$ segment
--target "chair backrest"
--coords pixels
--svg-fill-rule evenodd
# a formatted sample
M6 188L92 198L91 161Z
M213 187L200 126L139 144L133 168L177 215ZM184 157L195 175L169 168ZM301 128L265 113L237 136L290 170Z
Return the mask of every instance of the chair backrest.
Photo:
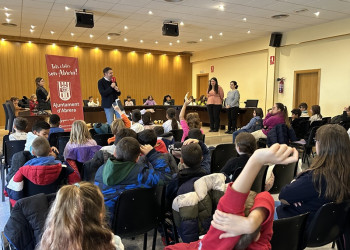
M4 102L3 104L2 104L4 109L5 115L5 130L9 129L8 128L9 115L7 110L6 105Z
M170 103L171 101L171 105L175 105L175 100L173 99L171 99Z
M318 120L320 121L312 121L314 122L310 123L310 128L309 126L310 129L317 126L321 126L324 125L324 121L322 120Z
M93 136L93 139L96 141L97 145L103 146L107 146L108 144L108 139L114 136L113 134L97 134Z
M94 128L90 128L92 129L89 129L89 131L92 137L97 134L97 133Z
M235 144L231 143L227 144L219 144L213 151L211 158L211 173L218 173L230 158L237 156L237 153L235 148Z
M345 201L338 204L334 202L328 203L322 206L317 212L311 222L306 229L303 247L319 247L325 245L338 239L343 233L347 224L348 220L347 220L349 212L350 205L350 201Z
M323 117L322 120L324 125L330 123L331 123L331 117Z
M173 134L173 139L174 137L175 142L180 142L182 138L183 134L183 130L181 129L177 129L169 131Z
M59 160L63 162L64 160L63 153L67 143L68 143L68 142L70 138L69 136L62 136L58 138L57 143L57 148L59 152L59 155L58 156Z
M25 146L26 140L17 140L13 141L8 141L6 142L4 147L5 157L5 164L9 166L11 166L12 160L12 156L16 153L24 150Z
M88 104L89 100L83 100L83 103L85 107L88 107Z
M163 186L159 186L149 189L145 188L141 188L126 190L121 194L116 203L114 216L111 227L113 232L119 236L124 237L129 237L138 235L143 234L148 231L157 227L159 223L162 216L161 215L162 210L161 206L160 201L162 194Z
M56 133L51 133L49 136L48 141L49 139L50 146L58 147L58 138L62 136L70 136L70 132L54 132Z
M308 138L305 145L307 147L313 147L315 144L314 138L315 138L317 130L320 126L315 126L311 128L309 133Z
M287 249L290 250L297 250L301 249L301 247L303 240L303 236L306 224L307 219L310 213L306 213L297 216L281 219L275 220L273 223L273 233L272 238L270 242L273 250Z
M147 98L143 98L143 101L142 106L147 100Z
M274 170L273 168L273 173L275 177L274 183L272 187L269 191L272 194L278 194L284 186L290 183L293 179L295 175L297 166L298 166L298 162L296 163L291 163L287 165L278 165L280 164L275 165Z
M252 185L251 190L258 193L263 192L265 189L265 182L268 169L268 165L264 165L260 170L254 181Z

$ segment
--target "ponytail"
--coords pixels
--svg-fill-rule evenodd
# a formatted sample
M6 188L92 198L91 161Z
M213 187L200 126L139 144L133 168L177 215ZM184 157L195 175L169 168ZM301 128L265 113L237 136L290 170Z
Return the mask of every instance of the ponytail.
M176 112L174 108L170 108L168 109L167 109L166 113L168 117L168 118L172 120L171 124L172 130L179 129L178 124L178 123L175 117L176 113Z
M286 126L289 128L291 128L291 126L288 115L287 107L285 106L281 103L276 103L277 108L281 110L282 113L283 111L283 114Z

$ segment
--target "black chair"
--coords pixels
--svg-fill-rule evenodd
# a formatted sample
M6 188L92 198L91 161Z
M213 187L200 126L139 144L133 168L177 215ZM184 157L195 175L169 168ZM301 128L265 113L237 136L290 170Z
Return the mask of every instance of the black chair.
M93 136L93 138L96 142L98 146L99 145L103 147L103 146L107 146L108 144L108 139L114 136L113 134L97 134Z
M323 117L322 120L324 125L327 124L331 123L331 117Z
M88 104L89 100L83 100L84 107L88 107Z
M97 134L97 133L94 128L90 128L92 129L89 129L90 134L92 137Z
M8 168L11 167L12 160L12 156L16 153L24 150L26 140L23 140L9 141L7 137L3 139L5 142L3 145L3 150L4 162L3 164L1 160L1 170L2 190L2 202L6 201L5 200L4 194L5 180L5 172L7 172Z
M121 237L133 237L144 233L144 244L143 249L147 249L147 232L154 229L152 249L155 249L157 232L157 228L162 218L162 207L160 202L162 195L163 186L157 186L157 187L148 189L146 188L140 188L128 190L122 192L116 203L115 208L114 217L111 228L114 233L115 234Z
M273 234L272 238L270 242L273 250L280 250L284 249L293 250L300 250L303 242L303 237L307 219L310 213L306 213L297 216L281 219L275 220L273 223Z
M136 99L131 99L132 103L133 101L134 106L136 106ZM128 100L126 99L125 98L123 104L125 107L125 102Z
M348 222L349 211L350 205L350 201L345 201L338 204L334 202L328 203L322 206L317 212L311 222L308 226L305 233L304 238L303 248L308 247L320 247L335 241L338 241L337 243L338 249L342 249L339 239L342 235Z
M50 134L48 139L51 147L52 146L53 146L57 148L58 147L57 142L58 142L58 138L62 136L70 136L70 132L55 132L57 133L52 133Z
M263 192L265 189L265 182L268 169L269 166L268 165L264 165L260 170L254 181L250 190L255 192L258 193Z
M8 126L9 116L6 106L6 104L5 103L1 104L3 105L5 116L5 130L8 130Z
M177 142L181 142L181 141L183 134L183 130L181 129L177 129L169 131L173 134L174 141Z
M63 157L64 150L66 146L66 145L70 139L70 137L68 136L62 136L58 138L57 144L57 148L59 152L58 159L63 162L64 160L64 155Z
M273 168L273 173L275 177L274 183L270 190L268 191L272 194L278 194L285 185L290 184L290 183L294 178L297 170L298 162L296 163L291 163L287 165L275 165L274 170Z
M147 100L147 98L143 98L143 101L142 106Z
M306 160L309 166L310 165L308 157L311 153L312 156L314 156L312 149L315 145L315 141L314 139L316 135L317 129L321 126L313 126L310 131L308 138L305 145L304 144L304 148L302 156L302 160L303 164Z
M231 157L236 157L237 155L236 149L235 148L235 144L231 143L229 144L220 144L213 150L211 158L211 173L218 173L226 163Z

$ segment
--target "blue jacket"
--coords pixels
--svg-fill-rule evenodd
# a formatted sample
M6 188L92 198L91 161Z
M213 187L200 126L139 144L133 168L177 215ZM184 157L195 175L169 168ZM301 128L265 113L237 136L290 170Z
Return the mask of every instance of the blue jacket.
M247 125L244 126L240 129L243 129L250 133L261 129L263 128L263 120L259 117L261 116L256 116L252 118Z
M150 168L147 164L143 164L132 162L124 162L118 161L114 158L108 159L106 163L99 168L95 177L95 183L101 190L104 196L105 204L108 210L109 217L111 223L113 220L115 205L120 194L125 190L140 188L151 188L161 183L167 183L171 178L171 173L168 165L162 154L153 149L146 155L152 166Z

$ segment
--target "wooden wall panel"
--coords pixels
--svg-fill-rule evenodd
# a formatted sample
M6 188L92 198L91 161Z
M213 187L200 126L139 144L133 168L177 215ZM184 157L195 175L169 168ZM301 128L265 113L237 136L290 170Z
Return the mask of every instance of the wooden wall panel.
M20 98L24 95L28 97L36 91L35 78L41 76L47 81L47 72L45 54L77 57L79 62L82 95L83 99L87 99L91 95L97 97L101 100L97 87L97 81L103 77L102 71L104 67L110 66L113 70L122 93L121 99L125 99L128 94L136 99L137 104L142 104L142 99L152 94L157 103L161 105L164 95L169 94L174 98L176 104L182 104L184 95L187 91L191 91L192 85L191 81L192 73L192 67L190 62L189 55L167 55L159 53L149 54L142 52L131 52L118 50L89 48L76 48L72 46L60 45L53 46L48 44L42 44L4 41L0 41L0 82L1 86L0 97L1 104L12 96L16 96ZM3 109L1 107L0 112L0 126L3 127L5 118ZM44 86L48 88L48 81Z

